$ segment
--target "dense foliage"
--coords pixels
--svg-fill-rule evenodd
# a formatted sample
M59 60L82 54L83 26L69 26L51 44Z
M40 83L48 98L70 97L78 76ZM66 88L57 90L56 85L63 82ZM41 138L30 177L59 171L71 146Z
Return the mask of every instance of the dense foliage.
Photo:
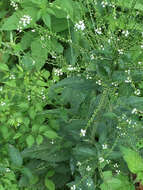
M143 20L143 0L0 0L0 7L0 190L80 190L135 190L137 184L143 184L143 69Z

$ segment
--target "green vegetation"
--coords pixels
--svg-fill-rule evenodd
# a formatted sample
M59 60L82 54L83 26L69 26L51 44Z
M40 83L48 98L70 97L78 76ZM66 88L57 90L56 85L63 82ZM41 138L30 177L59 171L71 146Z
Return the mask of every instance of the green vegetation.
M143 184L143 56L143 0L0 0L0 7L0 190L107 190L135 190L137 183Z

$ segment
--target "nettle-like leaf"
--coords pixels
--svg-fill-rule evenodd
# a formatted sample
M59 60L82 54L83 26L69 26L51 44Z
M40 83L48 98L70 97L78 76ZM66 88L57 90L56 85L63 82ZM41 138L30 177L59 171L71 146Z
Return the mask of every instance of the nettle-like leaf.
M2 26L1 30L6 30L11 31L12 30L16 30L19 22L19 17L20 17L16 11L14 14L7 18Z
M31 44L31 53L32 57L35 61L35 65L37 69L37 70L41 69L44 65L46 61L48 54L48 50L45 46L44 48L40 40L39 39L35 39Z
M23 163L23 159L21 155L21 154L18 149L16 149L13 145L9 145L8 150L10 158L13 164L18 167L21 167Z
M129 148L128 148L121 146L120 145L120 149L123 155L123 157L127 164L130 171L133 173L137 174L139 172L143 171L143 160L141 156L140 157L139 153Z

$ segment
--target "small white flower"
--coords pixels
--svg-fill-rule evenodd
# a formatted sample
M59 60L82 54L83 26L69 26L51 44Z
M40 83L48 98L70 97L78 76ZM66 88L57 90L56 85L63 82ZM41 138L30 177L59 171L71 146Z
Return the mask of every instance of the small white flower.
M87 186L90 187L91 185L92 184L87 182Z
M127 77L126 81L125 79L125 83L131 83L132 81L130 77Z
M124 31L121 32L125 35L126 38L129 34L128 30Z
M11 74L9 78L10 79L15 79L15 75Z
M1 102L1 106L3 106L7 104L5 102Z
M100 163L104 162L104 158L103 157L99 157L99 161Z
M15 2L11 0L10 4L16 11L18 8L18 4Z
M76 70L76 67L74 67L71 65L70 64L67 68L67 70L72 71Z
M130 74L130 70L125 70L125 72L129 75Z
M139 65L143 64L141 63L143 62L138 62Z
M101 81L102 80L99 80L95 82L99 85L103 84L101 82Z
M102 147L103 149L107 149L108 145L107 147L107 144L103 144Z
M81 136L85 136L86 134L86 130L82 129L81 128L80 134Z
M143 48L143 43L141 46L142 50Z
M123 53L123 49L118 49L118 53L122 55Z
M63 75L62 69L54 69L54 74L58 76Z
M116 170L117 174L121 173L120 172L120 170Z
M27 97L28 101L32 100L31 99L31 96L29 94Z
M101 28L97 28L96 30L95 28L95 32L100 35L101 33L102 35L102 31Z
M76 186L74 184L71 188L71 190L76 190Z
M107 160L105 161L109 164L111 161L112 160Z
M10 172L11 170L8 168L6 168L6 172Z
M3 89L3 87L0 87L0 91L4 90Z
M53 140L49 143L54 144L54 140L52 139Z
M138 109L134 108L131 113L133 114L137 114L137 110Z
M30 30L33 32L35 32L35 29Z
M82 32L85 28L85 25L83 20L79 21L79 22L75 24L75 29L76 31L81 30Z
M81 162L78 161L77 164L77 166L81 166Z
M92 168L88 165L86 169L88 171L92 170L90 169Z
M114 164L114 167L118 168L118 164L116 164L118 163Z
M137 88L134 92L135 95L140 95L140 90L138 89Z
M93 60L95 59L93 54L92 53L90 57L92 61Z

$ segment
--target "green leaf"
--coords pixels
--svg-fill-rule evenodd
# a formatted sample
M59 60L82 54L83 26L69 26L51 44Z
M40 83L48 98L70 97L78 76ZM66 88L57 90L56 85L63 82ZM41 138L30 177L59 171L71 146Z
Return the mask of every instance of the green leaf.
M5 20L4 24L2 26L1 30L13 30L17 29L18 23L19 23L19 19L17 13L14 13L14 14L6 19Z
M49 170L51 171L48 171L47 177L52 177L55 173L55 171L53 170Z
M46 177L45 180L45 185L48 189L49 190L55 190L55 185L52 180L51 180Z
M57 133L51 130L47 130L49 131L46 131L43 135L49 138L50 139L54 139L58 138L58 137Z
M2 63L0 63L0 71L9 71L9 69L7 65Z
M38 70L42 68L40 67L43 67L46 61L48 53L48 49L42 45L41 41L38 39L34 40L31 44L31 52L32 56L35 61L35 65L37 69Z
M121 146L120 145L120 149L123 155L123 157L127 164L129 169L131 172L136 174L137 173L141 171L143 171L143 160L141 156L140 157L139 153L129 148L128 148Z
M29 135L26 139L26 140L28 147L31 147L34 143L35 141L33 136L31 135Z
M38 135L36 139L37 144L40 145L43 141L43 137L40 135Z
M34 67L34 63L33 65L34 61L33 59L32 59L30 54L25 54L27 55L23 56L22 61L22 65L24 70L28 71L33 69Z
M49 14L50 13L44 13L46 14L42 15L42 18L45 24L48 28L51 28L51 18Z
M12 162L15 166L21 167L23 163L23 159L18 149L16 149L13 145L9 145L8 150L10 158Z

